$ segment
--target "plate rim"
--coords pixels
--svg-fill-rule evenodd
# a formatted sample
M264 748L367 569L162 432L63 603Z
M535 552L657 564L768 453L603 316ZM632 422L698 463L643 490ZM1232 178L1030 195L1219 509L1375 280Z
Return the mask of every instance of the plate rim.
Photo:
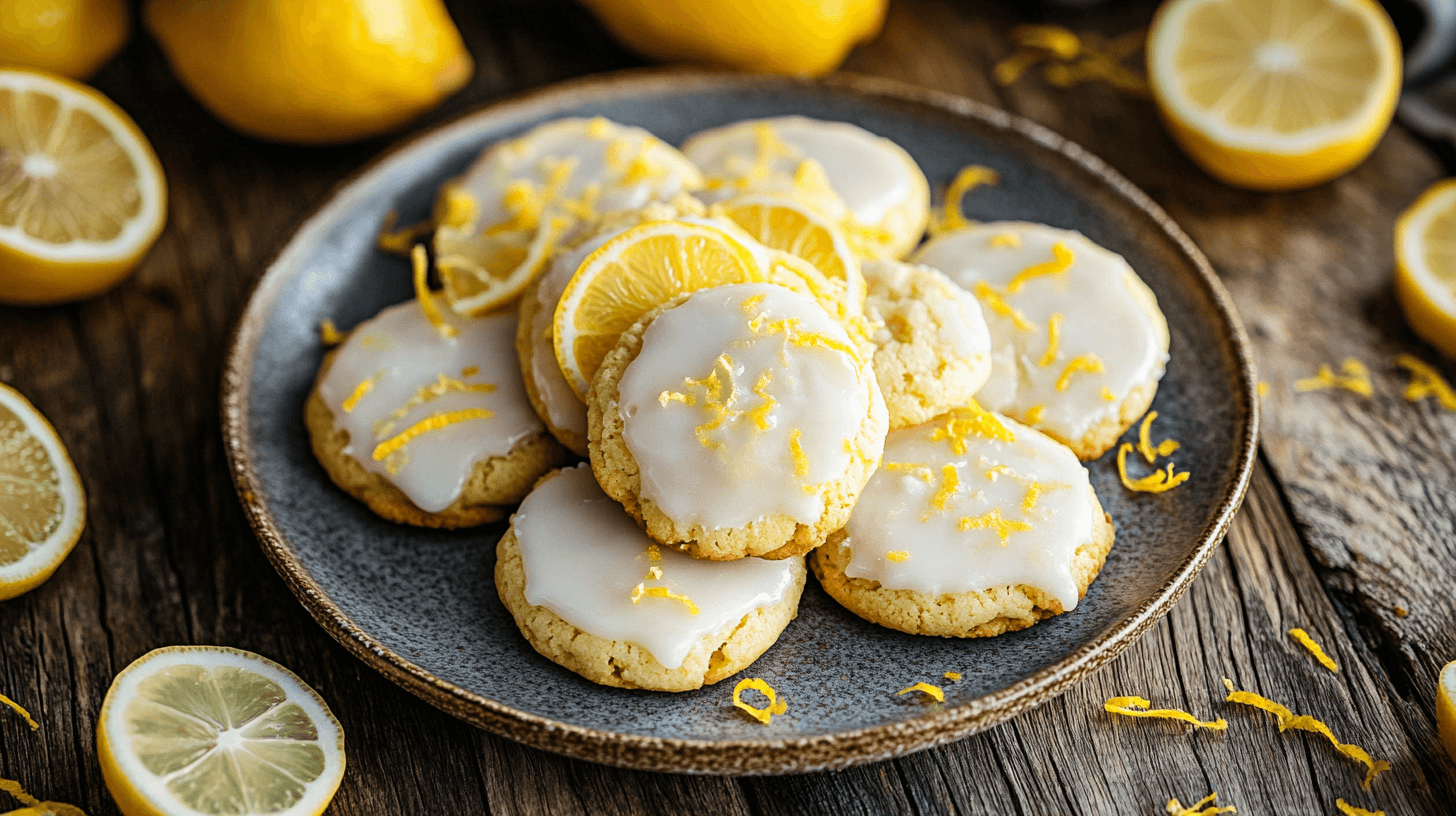
M222 435L230 473L248 520L264 552L289 589L320 626L358 658L401 687L452 716L525 745L588 761L641 770L718 775L790 774L839 769L889 759L961 739L1050 700L1121 653L1174 606L1222 541L1250 485L1259 437L1259 409L1251 345L1231 299L1206 257L1164 210L1116 170L1079 145L1030 120L961 96L888 79L844 72L816 79L674 67L651 67L597 74L560 82L493 100L399 141L340 181L301 221L252 286L229 342L221 380ZM348 211L365 193L357 184L422 145L469 130L478 119L494 119L622 92L637 93L712 90L828 91L962 119L970 119L1029 140L1060 155L1097 178L1158 226L1190 263L1223 328L1237 366L1239 393L1247 420L1237 440L1236 474L1189 555L1158 590L1096 638L1052 665L988 695L894 723L804 737L722 741L635 735L574 725L517 709L439 678L371 637L346 614L311 576L275 522L253 464L249 433L250 372L272 309L289 277L283 262L310 251L332 215Z

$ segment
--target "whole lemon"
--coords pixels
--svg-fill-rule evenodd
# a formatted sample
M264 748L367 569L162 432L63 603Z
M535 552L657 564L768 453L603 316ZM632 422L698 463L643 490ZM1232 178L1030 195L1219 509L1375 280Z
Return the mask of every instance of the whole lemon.
M883 23L887 0L582 0L618 41L645 56L660 61L684 61L714 64L747 70L788 74L821 75L833 70L841 64L852 47L877 35Z
M0 5L0 62L40 68L76 79L86 79L122 47L129 35L130 19L126 0L4 0Z
M302 144L337 144L393 130L431 108L468 82L474 64L441 0L150 0L144 10L146 25L160 43L177 76L206 108L228 125L244 133L272 141Z

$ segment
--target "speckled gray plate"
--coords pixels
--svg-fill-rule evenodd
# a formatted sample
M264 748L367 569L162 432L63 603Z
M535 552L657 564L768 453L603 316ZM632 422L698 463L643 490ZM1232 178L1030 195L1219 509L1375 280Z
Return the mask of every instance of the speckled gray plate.
M329 633L391 680L467 722L531 745L595 761L655 770L706 773L786 773L835 768L899 755L965 736L1050 698L1127 647L1181 596L1221 539L1247 485L1256 444L1257 408L1248 345L1226 295L1202 255L1158 207L1098 159L1039 126L963 99L866 78L844 77L817 82L727 74L650 71L573 82L495 104L413 139L358 173L298 230L261 280L241 320L225 373L223 404L226 443L237 488L265 551L295 594ZM739 119L791 113L853 122L899 142L914 156L938 191L968 162L997 169L1001 186L979 189L966 200L970 218L1032 220L1075 229L1127 257L1155 292L1172 330L1172 358L1156 399L1160 432L1184 443L1175 460L1196 475L1177 490L1161 495L1130 494L1119 485L1112 456L1090 464L1095 487L1119 534L1105 568L1078 609L1018 633L967 641L915 637L876 627L842 610L810 582L798 618L747 674L765 678L789 699L789 711L765 728L730 707L734 678L698 692L669 695L596 686L538 656L518 633L493 589L493 551L500 527L437 533L386 523L334 487L311 455L302 417L305 398L322 355L316 328L325 317L345 328L411 295L406 263L374 250L375 230L392 207L406 223L426 218L438 183L459 171L486 145L553 117L599 115L641 126L676 144L697 130ZM893 692L918 681L935 681L948 669L963 673L940 704Z

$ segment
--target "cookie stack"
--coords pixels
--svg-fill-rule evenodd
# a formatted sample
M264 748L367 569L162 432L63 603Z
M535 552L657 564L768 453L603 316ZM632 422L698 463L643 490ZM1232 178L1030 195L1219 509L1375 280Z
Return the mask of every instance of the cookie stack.
M600 119L560 119L493 146L439 194L430 240L444 296L428 289L425 248L414 248L416 297L358 325L326 356L305 412L315 454L336 484L391 522L453 528L512 519L497 547L496 589L528 641L544 656L598 684L671 691L691 690L736 674L769 648L795 616L809 565L830 597L866 620L906 633L955 637L993 636L1075 608L1104 563L1115 536L1081 462L1101 456L1149 407L1168 356L1168 331L1154 296L1122 258L1074 232L1023 222L970 224L953 195L928 242L929 183L901 147L851 124L792 116L731 124L695 135L679 151L645 131Z

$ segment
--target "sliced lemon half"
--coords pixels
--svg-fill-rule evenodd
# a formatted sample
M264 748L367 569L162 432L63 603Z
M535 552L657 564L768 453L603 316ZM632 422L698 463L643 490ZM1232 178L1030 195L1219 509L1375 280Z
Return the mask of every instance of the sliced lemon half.
M862 309L866 289L857 258L840 228L800 202L772 196L746 195L723 204L722 213L763 245L789 254L808 262L836 289L835 298L843 303L849 313L858 314Z
M39 305L70 301L99 294L122 280L138 263L162 231L166 213L166 187L161 167L152 149L132 120L119 108L93 88L36 69L0 69L0 302L22 305Z
M1439 736L1447 752L1456 761L1456 660L1445 665L1438 677L1436 693L1437 722Z
M85 496L78 474L54 428L28 400L11 388L0 383L0 600L10 599L34 589L50 577L77 543L85 524Z
M1408 321L1416 333L1449 357L1456 358L1456 179L1448 179L1431 187L1399 217L1395 232L1395 291Z
M251 652L216 646L181 646L154 650L135 661L114 679L98 716L97 743L102 774L120 810L127 816L192 816L196 814L280 814L284 816L316 816L328 806L342 779L346 764L342 728L319 695L285 667Z
M1215 177L1234 186L1259 190L1302 189L1332 179L1359 164L1372 151L1391 121L1402 81L1401 45L1386 11L1370 0L1169 0L1160 8L1150 30L1147 49L1148 71L1152 93L1173 137L1193 160Z
M678 221L656 221L639 225L613 238L586 258L566 287L553 317L553 338L557 360L568 382L584 401L593 375L622 333L652 309L681 294L727 284L769 281L770 270L764 269L744 244L716 226Z

